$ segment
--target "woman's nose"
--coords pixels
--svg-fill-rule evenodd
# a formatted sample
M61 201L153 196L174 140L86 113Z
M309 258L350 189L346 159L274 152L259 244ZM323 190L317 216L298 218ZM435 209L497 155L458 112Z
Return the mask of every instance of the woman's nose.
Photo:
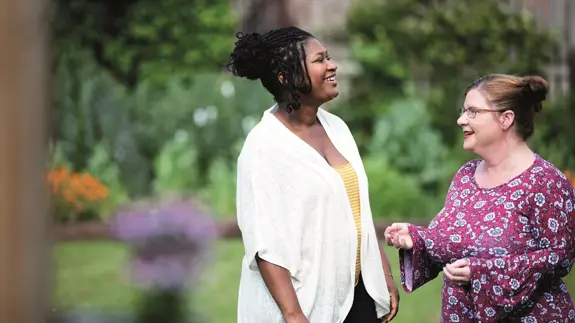
M330 60L329 62L328 60L329 65L328 66L328 70L332 71L336 71L338 68L338 67L334 62Z
M460 126L462 126L467 125L468 121L466 116L464 112L463 114L461 114L457 120L457 124Z

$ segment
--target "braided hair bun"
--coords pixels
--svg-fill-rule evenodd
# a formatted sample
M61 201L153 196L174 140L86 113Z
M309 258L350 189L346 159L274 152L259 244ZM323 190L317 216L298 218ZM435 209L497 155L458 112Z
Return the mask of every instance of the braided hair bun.
M235 43L235 48L231 54L231 58L228 65L235 76L243 77L252 80L256 80L262 77L262 75L268 67L267 65L266 50L262 35L258 33L249 33L245 34L240 32L235 35L238 39Z
M283 101L287 102L286 110L290 112L299 108L300 93L311 93L311 82L305 61L306 56L305 45L308 40L314 38L310 33L292 26L275 29L262 34L256 33L244 33L240 32L236 34L237 40L226 68L234 75L252 80L259 79L264 87L272 94L277 102ZM283 78L282 82L278 81L280 74Z

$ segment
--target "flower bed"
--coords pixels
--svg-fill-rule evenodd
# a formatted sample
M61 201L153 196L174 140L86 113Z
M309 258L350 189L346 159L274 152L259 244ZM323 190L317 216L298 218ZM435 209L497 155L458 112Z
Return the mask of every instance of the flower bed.
M83 173L73 172L65 166L61 166L56 168L49 170L46 176L51 195L52 203L52 213L55 217L56 223L69 223L77 221L82 221L99 219L99 215L100 207L109 195L109 189L96 178L88 173Z

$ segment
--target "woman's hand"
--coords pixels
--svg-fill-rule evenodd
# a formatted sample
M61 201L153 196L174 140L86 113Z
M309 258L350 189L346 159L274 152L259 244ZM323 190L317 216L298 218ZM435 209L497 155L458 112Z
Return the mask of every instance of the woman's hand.
M399 291L393 278L390 274L386 273L385 275L387 286L390 296L390 313L383 317L382 322L383 323L391 322L398 312L399 308L399 302L400 300Z
M444 267L443 271L446 277L453 283L459 285L463 285L469 283L471 279L471 272L468 259L460 259L450 264L448 264Z
M287 315L284 317L286 321L286 323L310 323L309 321L303 313L296 313L298 314L291 315Z
M389 246L393 246L400 249L411 250L413 247L413 242L409 233L408 227L407 223L393 223L392 225L386 228L384 236L385 241Z

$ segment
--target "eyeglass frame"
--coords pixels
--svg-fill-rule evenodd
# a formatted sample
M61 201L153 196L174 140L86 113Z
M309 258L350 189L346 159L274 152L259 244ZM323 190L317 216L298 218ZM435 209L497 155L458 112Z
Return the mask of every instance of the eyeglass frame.
M462 116L464 112L468 118L472 119L476 117L477 113L482 112L504 112L505 110L492 109L488 108L480 108L470 107L465 109L464 107L460 108L460 116Z

